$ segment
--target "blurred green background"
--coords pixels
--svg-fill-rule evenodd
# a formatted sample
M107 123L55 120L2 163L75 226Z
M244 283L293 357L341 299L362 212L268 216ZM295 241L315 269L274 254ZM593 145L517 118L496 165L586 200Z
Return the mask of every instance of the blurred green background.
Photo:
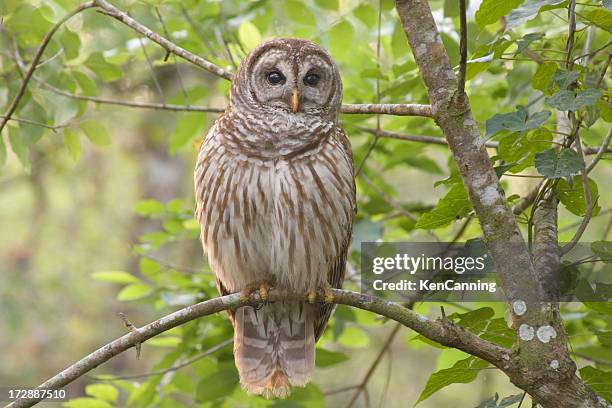
M89 9L70 19L53 38L14 117L0 138L0 318L0 386L34 386L100 346L126 332L117 312L124 312L137 327L190 303L216 296L213 280L201 251L193 211L192 173L198 144L218 114L136 108L76 99L74 95L117 101L164 103L224 108L230 84L171 55L167 60L165 50L109 17ZM326 47L338 63L343 78L345 103L427 103L427 95L390 0L137 1L121 0L112 4L186 49L232 71L247 52L264 39L282 36L305 37ZM380 354L395 325L367 313L340 307L321 343L314 383L284 404L248 397L237 387L230 346L182 369L151 377L106 381L84 376L68 387L73 397L88 395L67 405L78 407L137 406L345 406L360 388L345 389L361 383L375 360L381 360L353 406L405 407L415 404L433 371L451 367L466 354L425 344L405 327L394 334L386 351ZM527 18L504 16L483 25L474 20L481 1L470 1L468 10L470 59L467 87L474 113L484 135L485 121L499 113L515 112L517 105L527 105L530 113L551 109L554 113L540 128L554 130L556 113L544 100L555 91L533 80L542 65L533 54L548 60L550 72L563 68L567 1L531 2L538 5ZM426 230L414 222L432 210L453 184L433 187L434 183L457 173L446 146L379 138L362 170L374 186L358 178L359 209L350 268L358 272L359 242L379 239L420 241L453 239L471 214L469 206L432 214L435 219L451 215L449 220ZM33 1L0 0L0 112L5 112L21 81L22 64L27 66L46 31L79 2L68 0ZM231 337L230 324L222 314L193 322L144 344L140 360L132 349L96 369L91 375L135 375L173 366ZM490 155L513 165L502 179L507 196L515 200L539 182L533 156L551 147L550 139L539 144L521 138L528 134L504 131L495 139L512 138L505 153L490 149ZM476 370L469 384L451 384L420 403L420 407L475 407L498 392L501 398L521 393L493 369ZM442 136L430 118L342 115L359 167L374 139L363 127L421 135ZM590 177L599 184L598 205L602 208L582 238L587 242L608 238L611 167L606 157ZM611 35L585 16L594 9L606 11L598 1L580 4L575 56L605 47ZM458 13L456 1L429 1L454 66L458 63ZM588 312L577 306L568 319L574 347L611 365L612 353L589 332L581 332ZM596 122L581 133L586 145L598 146L610 126L609 105L599 102ZM592 82L606 61L606 52L598 52L577 69L584 83ZM561 241L570 239L580 217L560 206ZM503 304L446 305L447 314L491 307L496 319L504 317ZM471 220L460 237L461 241L481 236L478 221ZM416 310L437 318L440 304L417 304ZM357 290L355 275L344 287ZM494 318L486 308L484 319Z

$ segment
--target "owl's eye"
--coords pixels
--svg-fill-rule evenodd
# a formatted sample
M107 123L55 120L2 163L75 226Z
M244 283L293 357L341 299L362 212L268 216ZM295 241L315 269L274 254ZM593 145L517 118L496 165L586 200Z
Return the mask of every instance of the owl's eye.
M285 82L285 78L283 74L278 71L274 70L276 71L272 71L267 74L267 79L270 84L275 85L282 84Z
M318 75L314 73L310 73L306 75L303 80L304 84L308 85L309 86L316 86L318 83L320 79L319 75Z

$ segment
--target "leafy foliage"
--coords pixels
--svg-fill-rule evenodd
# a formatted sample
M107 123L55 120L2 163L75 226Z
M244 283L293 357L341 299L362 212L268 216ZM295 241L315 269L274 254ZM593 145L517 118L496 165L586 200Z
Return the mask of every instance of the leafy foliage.
M187 182L196 150L217 114L201 112L144 111L104 102L149 102L222 108L227 102L229 83L166 56L165 50L100 13L86 11L65 23L51 40L32 81L0 141L0 164L3 174L37 173L47 161L58 177L70 180L61 197L55 190L51 196L56 202L77 202L77 189L87 190L89 204L69 212L67 246L78 240L70 228L79 223L79 238L104 237L94 247L110 259L119 259L118 251L105 253L103 248L134 239L133 258L118 260L115 266L86 257L76 275L62 281L71 289L107 288L122 307L166 312L217 296L214 277L197 248L199 227L193 218L192 192ZM557 119L570 113L582 119L581 136L586 147L600 146L612 118L607 76L600 80L607 56L603 52L611 30L609 3L588 1L577 6L578 30L573 56L589 52L588 58L577 58L570 70L565 61L567 27L563 19L567 0L483 0L468 27L467 90L475 119L490 146L489 153L507 192L524 194L526 183L514 175L533 177L537 173L556 182L553 190L567 211L560 214L560 225L567 225L586 214L581 178L583 161L572 148L561 148L566 136L556 128ZM326 46L338 63L344 82L344 100L348 103L428 103L428 97L391 1L380 2L381 33L378 39L379 2L370 0L164 1L118 1L112 2L160 34L165 32L174 43L232 72L244 55L262 40L278 36L304 37ZM341 115L341 121L351 139L357 166L368 156L362 170L378 189L357 178L359 210L348 262L358 269L361 241L452 239L473 210L464 186L447 147L381 137L371 151L372 135L362 130L379 124L373 115ZM326 396L325 382L317 380L282 403L248 396L238 386L230 345L205 355L206 351L231 338L233 332L225 316L219 315L189 323L143 344L148 366L165 374L129 380L108 376L106 381L86 385L81 396L66 403L67 407L167 407L179 404L210 406L335 406L344 396ZM4 25L0 38L0 110L5 113L21 82L22 72L51 26L78 3L66 0L35 2L9 0L0 5ZM384 322L363 311L339 307L318 346L316 364L321 373L357 381L344 370L371 358L369 352L380 347L377 335ZM608 303L586 301L563 310L578 364L600 359L609 363L612 346L612 311ZM467 305L474 310L451 313L447 317L482 338L510 348L515 343L515 332L509 328L500 305ZM449 384L474 382L488 363L459 353L430 376L418 400L438 398ZM441 38L454 66L458 64L458 9L456 1L430 2L441 22ZM381 129L404 134L442 136L430 118L379 117ZM610 176L608 155L589 179L594 217L603 215L610 196L603 187ZM610 399L609 364L582 367L580 376L603 397ZM121 225L132 225L133 230L121 237L103 223L84 232L89 219L128 211L133 205L134 219L121 219ZM612 251L608 240L592 233L593 251L609 265ZM517 403L517 395L500 399L497 394L479 404L483 407L505 407ZM481 237L481 226L473 222L467 225L460 240ZM575 265L576 274L602 271L602 263ZM120 159L130 164L118 168L110 188L102 183ZM84 168L95 174L74 188L71 184ZM606 299L607 285L580 287ZM142 187L124 189L132 177L141 179ZM420 335L408 344L435 345ZM435 180L447 177L434 191L431 187ZM175 365L194 360L188 366L174 370ZM46 257L36 265L54 264ZM135 175L137 167L151 176ZM446 350L427 351L443 357ZM346 282L347 288L356 289L355 282ZM115 311L116 301L106 306Z

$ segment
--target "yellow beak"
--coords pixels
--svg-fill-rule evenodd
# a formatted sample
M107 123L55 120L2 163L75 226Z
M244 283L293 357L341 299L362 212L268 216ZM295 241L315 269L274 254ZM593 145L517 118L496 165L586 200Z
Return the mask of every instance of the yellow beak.
M294 88L292 91L291 100L291 109L293 113L294 113L298 112L299 106L299 92L298 88Z

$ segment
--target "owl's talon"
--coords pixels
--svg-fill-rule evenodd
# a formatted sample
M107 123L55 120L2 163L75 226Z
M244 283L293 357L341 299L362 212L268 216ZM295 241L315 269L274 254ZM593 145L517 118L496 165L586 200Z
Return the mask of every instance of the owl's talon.
M265 280L260 280L262 281L257 281L247 285L240 293L240 300L244 301L248 300L253 293L258 292L261 299L265 301L269 298L269 292L272 287L272 285L269 281Z
M324 298L324 302L327 304L332 304L334 301L334 297L331 286L328 282L323 282L319 287L319 288L323 293Z
M259 292L260 296L263 300L267 300L269 296L269 291L271 288L272 287L269 282L265 281L261 283L259 287Z
M315 290L310 290L308 293L308 301L310 304L314 304L316 301L317 295L317 291Z

